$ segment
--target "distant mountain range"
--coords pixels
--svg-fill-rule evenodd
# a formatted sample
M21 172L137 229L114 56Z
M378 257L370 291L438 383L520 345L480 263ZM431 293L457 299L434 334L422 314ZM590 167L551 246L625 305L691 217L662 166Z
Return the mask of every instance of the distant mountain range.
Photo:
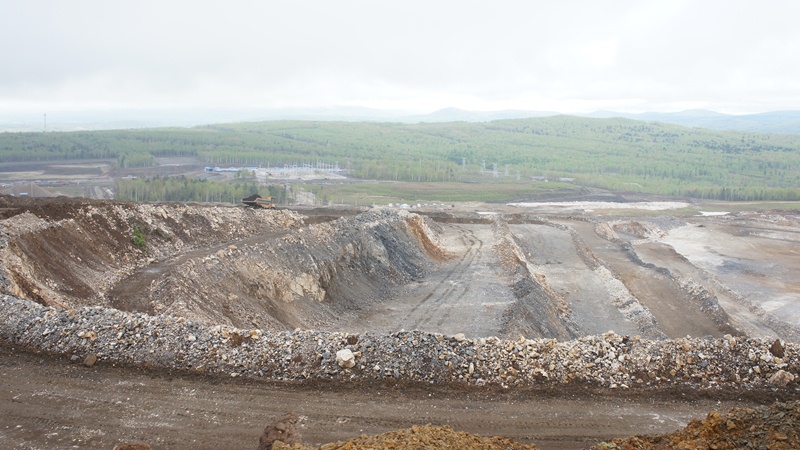
M696 127L717 130L733 130L751 132L767 132L789 134L800 134L800 111L780 111L746 115L729 115L706 110L688 110L683 112L667 113L652 112L640 113L624 113L609 111L599 111L587 114L571 114L577 116L595 118L613 118L617 117L650 122L658 122L674 124L689 127ZM410 117L413 121L428 122L467 121L471 122L534 117L540 117L560 115L554 112L509 110L490 112L476 112L463 110L455 108L446 108L427 115Z
M253 108L126 110L53 112L47 115L18 115L0 114L0 131L64 131L167 127L187 127L215 123L248 122L282 120L351 121L416 123L423 122L481 122L506 119L555 116L561 113L549 111L506 110L496 111L471 111L455 108L445 108L428 114L410 115L406 112L354 107L299 109L257 109ZM599 111L588 114L573 114L580 117L603 118L619 117L650 122L659 122L718 130L735 130L749 132L766 132L790 134L800 134L800 111L780 111L746 115L729 115L706 110L690 110L680 112L668 113L650 112L633 114L608 111Z
M718 130L734 130L752 132L766 132L790 134L800 134L800 111L779 111L745 115L728 115L706 110L690 110L676 113L662 113L652 112L636 114L630 114L602 111L596 112L584 116L603 118L620 117L651 122L658 122L675 124L690 127L697 127Z

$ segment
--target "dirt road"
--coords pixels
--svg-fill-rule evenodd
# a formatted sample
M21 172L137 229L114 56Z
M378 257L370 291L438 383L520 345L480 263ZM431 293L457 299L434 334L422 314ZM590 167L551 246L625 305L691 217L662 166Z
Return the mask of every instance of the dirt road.
M692 418L703 418L708 411L726 411L734 406L768 404L776 399L753 392L747 399L737 399L735 392L721 402L685 392L662 393L642 392L560 390L556 392L535 391L463 390L452 387L400 386L325 385L307 386L272 384L155 372L99 365L89 368L66 359L25 353L0 346L0 440L5 448L45 449L60 448L108 449L121 442L145 442L157 449L228 449L255 448L263 425L290 410L306 417L301 430L305 442L319 444L421 424L444 425L482 435L502 435L523 442L534 442L543 449L580 449L606 439L644 433L663 433L682 427Z
M468 337L496 336L502 334L504 312L515 300L506 277L500 270L497 256L493 250L494 236L490 226L471 224L445 224L441 238L450 258L430 274L412 284L398 287L387 301L367 307L353 323L358 327L347 331L388 333L403 330L417 330L450 334L463 333ZM342 324L345 329L349 326Z

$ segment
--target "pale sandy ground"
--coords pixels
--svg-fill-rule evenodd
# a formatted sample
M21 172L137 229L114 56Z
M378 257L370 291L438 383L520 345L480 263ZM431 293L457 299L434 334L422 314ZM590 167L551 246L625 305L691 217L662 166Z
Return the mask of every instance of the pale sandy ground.
M538 202L510 203L507 205L524 209L532 211L530 212L561 210L580 210L584 211L607 210L631 210L664 211L685 208L691 206L689 203L681 202L632 202L628 203L575 201L573 202Z
M743 322L753 322L745 316L753 313L742 309L741 305L755 305L774 317L789 324L800 325L800 278L797 273L800 266L800 230L763 222L736 220L717 222L710 220L699 219L686 226L672 230L661 242L668 245L703 272L716 284L731 290L720 297L721 304L729 314L744 313Z

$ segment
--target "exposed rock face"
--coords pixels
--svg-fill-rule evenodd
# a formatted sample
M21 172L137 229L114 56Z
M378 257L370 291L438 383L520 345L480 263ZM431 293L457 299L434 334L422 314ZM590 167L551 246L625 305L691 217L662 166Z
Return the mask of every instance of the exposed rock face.
M430 264L444 255L428 220L405 211L378 209L336 221L301 227L304 218L295 212L203 205L84 202L53 203L0 221L0 228L7 237L0 244L0 291L47 305L65 308L93 305L158 314L179 316L205 323L271 329L316 328L353 310L355 299L381 299L391 286L423 275ZM135 245L131 237L139 231L146 239L146 248Z
M344 321L360 307L360 301L383 301L392 287L422 276L440 255L442 251L435 241L436 235L419 216L402 211L376 209L363 214L297 229L273 239L251 242L223 253L190 259L148 285L155 313L180 316L207 323L247 327L254 326L265 329L323 328L327 323Z
M53 199L43 200L24 207L25 212L0 221L0 230L5 238L0 241L0 291L31 299L42 304L64 307L87 305L111 306L105 294L118 281L144 266L196 248L202 248L266 232L285 231L302 225L302 217L292 211L272 211L226 206L174 204L139 204L119 202ZM133 238L139 234L144 242L137 246Z

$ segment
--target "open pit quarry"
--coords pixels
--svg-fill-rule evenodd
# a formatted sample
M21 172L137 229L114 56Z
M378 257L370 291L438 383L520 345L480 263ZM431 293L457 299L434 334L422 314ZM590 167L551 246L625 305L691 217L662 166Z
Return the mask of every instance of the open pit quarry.
M123 440L147 442L155 448L254 448L266 420L289 411L302 415L306 441L318 444L425 423L448 425L487 435L498 434L545 448L585 448L614 437L674 431L716 407L753 406L797 398L800 387L800 281L800 215L789 211L682 217L653 214L583 212L502 207L490 214L466 211L413 212L384 208L356 210L262 210L218 205L130 203L73 199L17 199L0 197L0 339L3 343L3 379L13 379L3 400L0 439L20 448L53 448L68 445L107 449Z

